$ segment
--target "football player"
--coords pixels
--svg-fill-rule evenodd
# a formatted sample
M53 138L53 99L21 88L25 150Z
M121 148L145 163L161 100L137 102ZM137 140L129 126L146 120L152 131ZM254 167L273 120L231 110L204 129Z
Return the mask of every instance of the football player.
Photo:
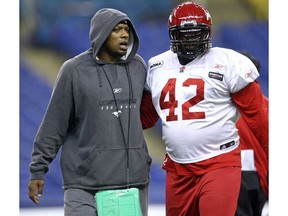
M211 37L212 19L208 10L199 4L192 2L185 2L174 8L169 16L168 25L170 41L170 50L153 57L148 62L148 72L146 82L147 93L143 96L141 121L144 129L154 126L160 116L162 124L162 132L167 154L163 163L163 168L166 172L166 216L185 216L189 215L198 216L235 216L237 204L241 181L241 151L238 132L236 126L240 113L268 158L268 118L267 111L263 105L263 97L260 85L255 81L259 76L257 69L250 59L236 51L229 49L217 47L212 47Z

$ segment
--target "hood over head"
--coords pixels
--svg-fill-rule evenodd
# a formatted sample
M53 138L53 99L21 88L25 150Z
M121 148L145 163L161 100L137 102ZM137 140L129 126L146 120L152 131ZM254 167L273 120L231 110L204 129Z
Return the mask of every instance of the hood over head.
M139 44L139 39L136 30L129 17L124 13L115 9L109 8L105 8L98 10L92 18L91 20L90 27L90 42L93 52L93 56L95 59L100 49L110 34L111 32L118 23L122 21L127 21L128 24L130 29L129 43L129 47L126 55L125 58L127 61L134 56L137 52Z

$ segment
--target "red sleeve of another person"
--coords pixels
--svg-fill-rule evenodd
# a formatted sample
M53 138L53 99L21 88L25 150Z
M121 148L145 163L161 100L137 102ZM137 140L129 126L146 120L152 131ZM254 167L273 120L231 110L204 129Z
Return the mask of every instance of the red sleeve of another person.
M240 141L241 149L243 150L252 149L254 153L254 160L256 169L260 179L260 183L266 195L268 196L268 184L267 180L268 170L268 161L265 153L255 136L253 134L248 126L241 116L236 125L238 129L238 133L240 137ZM268 105L268 101L266 97L265 102L266 100Z
M267 160L269 155L268 145L269 131L268 124L269 126L268 115L268 102L264 97L261 90L260 84L256 81L247 86L243 89L236 93L232 94L232 99L238 108L240 112L243 119L255 137L258 141L265 153Z
M143 93L140 110L140 115L142 126L143 129L147 129L154 126L157 122L159 118L158 114L153 105L151 94L150 92L146 91L143 92Z

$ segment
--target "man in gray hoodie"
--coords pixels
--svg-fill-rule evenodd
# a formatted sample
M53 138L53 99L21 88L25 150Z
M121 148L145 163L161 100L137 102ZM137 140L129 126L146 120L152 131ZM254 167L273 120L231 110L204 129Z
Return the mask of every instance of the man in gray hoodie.
M141 209L143 215L147 215L148 207L148 187L150 179L149 174L152 160L149 155L147 146L144 139L140 117L140 106L146 75L146 65L143 59L136 54L139 44L139 40L135 28L127 15L115 9L105 8L98 11L91 20L90 34L91 48L67 61L62 65L56 80L48 107L35 138L33 146L32 159L30 166L29 198L38 205L44 186L44 176L49 171L49 166L61 148L61 166L63 177L64 201L64 211L67 216L93 216L97 215L94 196L97 191L111 189L122 189L134 187L139 189Z

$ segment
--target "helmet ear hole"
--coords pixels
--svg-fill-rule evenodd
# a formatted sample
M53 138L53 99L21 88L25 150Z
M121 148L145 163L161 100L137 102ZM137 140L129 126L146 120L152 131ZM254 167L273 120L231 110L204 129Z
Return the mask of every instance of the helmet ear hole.
M183 57L194 60L198 56L205 52L212 47L211 37L211 33L212 19L207 9L196 3L192 2L186 2L177 6L171 13L168 20L169 35L170 41L170 49L175 53Z

